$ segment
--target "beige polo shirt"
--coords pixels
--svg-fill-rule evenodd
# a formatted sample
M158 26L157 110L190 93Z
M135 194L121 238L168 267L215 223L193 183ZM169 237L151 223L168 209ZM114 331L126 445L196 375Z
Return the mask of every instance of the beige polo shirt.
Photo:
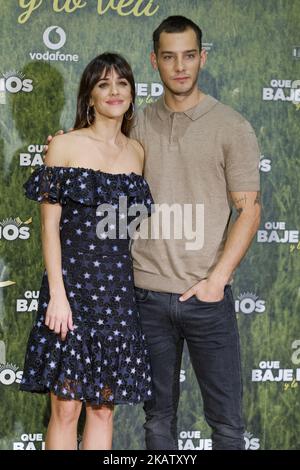
M182 231L182 236L173 230L163 236L156 231L153 239L138 239L133 242L132 249L135 284L139 287L161 292L182 293L200 280L207 277L218 262L224 248L232 220L232 209L228 191L256 191L260 190L259 165L260 154L255 134L250 124L237 112L207 94L197 106L185 112L174 112L166 106L163 97L153 104L147 106L139 115L131 136L141 142L145 151L145 162L144 175L149 184L155 203L159 204L175 205L180 220L180 206L183 225L191 211L195 232L195 242L191 237L194 231ZM162 224L169 219L167 213L160 218ZM177 218L171 228L179 227Z

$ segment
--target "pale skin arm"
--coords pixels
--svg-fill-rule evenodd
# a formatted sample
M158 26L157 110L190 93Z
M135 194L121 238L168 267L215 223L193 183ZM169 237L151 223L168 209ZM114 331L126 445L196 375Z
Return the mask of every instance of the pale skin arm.
M61 335L62 340L65 340L68 330L73 330L72 314L65 290L62 274L62 260L61 253L60 232L59 227L62 208L60 204L55 204L44 202L41 205L41 226L42 240L43 256L48 278L50 298L46 313L45 324L56 333ZM62 166L62 160L59 156L59 146L52 144L47 153L45 164L49 166Z
M45 143L43 151L45 156L48 153L49 145L51 142L53 138L52 134L47 137L46 145ZM60 130L55 133L55 136L62 135L64 134L64 131L62 130ZM70 128L67 132L70 132L74 130L74 128Z
M179 300L184 301L195 295L201 300L211 302L222 300L224 293L224 288L230 279L232 274L245 255L259 227L261 210L260 197L260 192L231 192L230 195L234 205L238 213L238 217L234 223L225 245L224 251L218 263L207 279L203 279L190 288L181 296Z

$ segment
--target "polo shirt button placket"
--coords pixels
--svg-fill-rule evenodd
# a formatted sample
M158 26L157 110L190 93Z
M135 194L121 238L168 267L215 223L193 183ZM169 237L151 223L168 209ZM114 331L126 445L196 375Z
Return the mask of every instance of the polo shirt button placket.
M170 146L173 147L177 146L178 142L177 130L176 121L176 114L174 113L172 113L170 117L171 122L170 137Z

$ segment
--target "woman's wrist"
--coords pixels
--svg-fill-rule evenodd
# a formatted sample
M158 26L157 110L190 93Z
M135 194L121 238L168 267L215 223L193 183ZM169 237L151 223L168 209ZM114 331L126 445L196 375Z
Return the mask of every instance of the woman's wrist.
M59 284L51 285L51 283L50 282L49 289L50 297L61 296L66 296L66 293L65 288L63 283Z

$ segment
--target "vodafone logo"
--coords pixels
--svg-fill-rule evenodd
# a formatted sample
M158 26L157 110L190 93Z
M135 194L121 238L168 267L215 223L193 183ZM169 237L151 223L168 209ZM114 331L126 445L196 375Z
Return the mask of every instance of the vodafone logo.
M29 53L31 60L37 61L44 61L49 62L49 61L72 62L78 62L79 58L78 54L75 54L67 52L61 52L60 49L65 45L66 41L66 34L63 28L56 26L50 26L43 32L43 44L47 47L47 51L33 51Z
M44 43L47 47L48 48L52 50L57 50L63 47L66 41L66 34L64 30L60 27L56 26L50 26L44 31L43 36L43 41ZM52 39L55 36L59 39L54 42L51 38L50 40L50 34ZM55 34L51 32L55 30Z

